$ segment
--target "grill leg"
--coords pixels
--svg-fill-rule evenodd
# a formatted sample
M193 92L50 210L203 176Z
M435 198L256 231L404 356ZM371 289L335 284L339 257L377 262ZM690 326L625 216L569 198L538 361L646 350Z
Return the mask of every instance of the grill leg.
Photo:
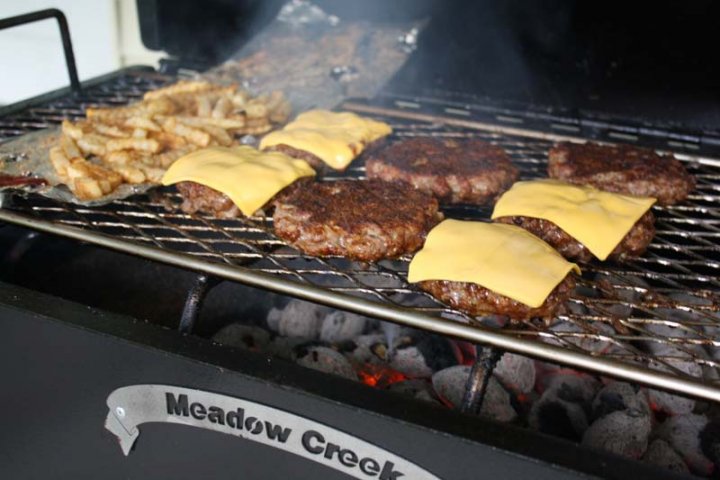
M209 276L201 273L196 279L195 283L191 288L188 293L178 328L180 333L192 333L204 301L206 296L212 288L219 284L221 280L215 277Z
M478 414L481 410L488 383L491 377L495 367L503 354L502 350L492 347L484 347L476 346L477 352L477 358L471 369L470 375L466 384L465 393L461 407L461 411L465 413Z

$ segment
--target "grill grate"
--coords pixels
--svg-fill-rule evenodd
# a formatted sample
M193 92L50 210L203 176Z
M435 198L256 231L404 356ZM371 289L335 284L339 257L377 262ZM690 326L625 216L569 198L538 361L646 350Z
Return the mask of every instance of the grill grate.
M679 154L697 180L698 190L682 205L655 208L657 233L645 256L622 263L594 263L583 266L583 277L568 304L568 312L549 328L539 320L504 326L502 333L512 346L526 339L580 354L570 363L675 390L720 400L720 387L709 385L720 378L719 245L720 231L720 162ZM339 258L314 258L296 251L272 234L272 217L260 216L231 220L184 214L177 209L180 199L173 189L161 189L100 207L83 207L29 195L16 195L7 210L33 222L76 227L85 231L90 242L96 232L120 241L150 246L235 268L243 267L299 284L301 289L315 287L393 307L411 307L415 312L459 322L478 330L502 326L502 318L475 319L444 305L405 282L409 257L366 264ZM371 112L392 124L395 138L422 135L482 138L504 147L521 170L521 179L544 176L547 150L553 141L542 134L507 134L495 127L465 125L469 110L445 106L443 110L465 120L458 122L419 115L423 103L417 99L398 111L357 104L348 107ZM65 117L79 117L88 106L124 104L140 97L145 90L156 88L172 79L155 74L129 71L84 90L82 97L63 97L0 117L0 140L57 124ZM490 210L461 206L445 209L446 217L465 219L488 219ZM365 168L359 160L341 177L363 178ZM542 347L531 352L548 359L566 360L553 355L559 350ZM632 366L666 373L658 376L631 375ZM706 382L704 394L687 386ZM607 368L607 359L620 361L618 369ZM12 215L1 215L0 219L13 221ZM341 176L330 175L325 178L330 181Z

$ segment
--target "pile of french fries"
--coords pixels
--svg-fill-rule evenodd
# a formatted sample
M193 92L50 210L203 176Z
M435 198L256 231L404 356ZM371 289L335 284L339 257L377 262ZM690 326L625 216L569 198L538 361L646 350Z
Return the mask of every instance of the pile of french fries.
M290 105L279 92L253 97L236 86L222 86L203 81L181 81L175 84L146 93L142 101L128 106L109 108L90 108L86 110L86 119L74 122L64 120L58 145L51 148L49 154L50 160L62 183L66 184L77 198L84 201L98 199L111 193L121 184L159 183L166 169L181 156L203 147L238 145L241 135L266 133L275 124L285 123L290 113Z

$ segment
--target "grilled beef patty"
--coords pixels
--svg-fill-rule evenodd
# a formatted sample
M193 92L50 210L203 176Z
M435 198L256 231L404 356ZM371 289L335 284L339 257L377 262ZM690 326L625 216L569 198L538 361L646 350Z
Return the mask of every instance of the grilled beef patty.
M407 185L398 185L377 181L363 181L342 180L332 182L314 183L279 196L275 203L274 222L275 234L306 253L319 256L339 255L362 261L373 261L413 252L421 247L429 230L442 219L437 202L431 195L418 191Z
M426 137L417 137L393 143L387 147L371 153L366 163L367 178L382 180L388 182L401 182L410 184L418 189L435 195L441 203L459 203L486 204L510 187L518 178L518 171L502 148L480 140L472 139L442 139Z
M457 309L465 312L473 316L478 316L494 314L507 316L515 320L525 320L538 317L549 320L558 312L560 308L569 297L575 286L575 279L569 274L550 294L540 307L534 308L500 294L474 283L439 280L434 280L419 282L419 287L441 301Z
M205 213L218 218L231 218L245 216L229 197L223 193L212 188L195 182L187 181L177 183L175 186L183 198L183 202L180 207L182 211L192 214L198 212ZM312 177L304 177L297 180L283 189L265 205L271 205L274 199L284 194L287 194L297 188L301 188L305 185L313 182Z
M649 149L625 145L608 146L592 143L578 144L563 142L554 146L549 153L548 173L550 177L581 185L591 185L602 190L618 193L657 198L659 204L668 205L683 201L695 187L694 179L673 155L660 155Z
M327 165L317 156L307 151L294 148L285 144L278 144L263 150L266 151L273 151L282 153L296 159L304 160L312 167L317 170L325 168ZM351 145L351 149L356 155L356 149Z
M219 218L230 218L242 216L242 213L229 197L219 191L195 182L186 181L176 184L176 188L183 198L183 202L181 205L181 210L187 213L203 212Z
M552 222L543 219L521 216L509 216L495 219L496 222L519 226L545 241L566 258L583 262L588 262L595 257L585 246ZM608 258L621 259L625 257L633 257L642 255L653 238L655 233L654 222L654 215L649 210L639 219L613 251Z

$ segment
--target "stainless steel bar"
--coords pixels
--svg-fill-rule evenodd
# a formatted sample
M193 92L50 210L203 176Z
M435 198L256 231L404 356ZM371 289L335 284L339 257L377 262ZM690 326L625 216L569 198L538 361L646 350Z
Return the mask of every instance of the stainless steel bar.
M705 383L700 380L652 370L600 356L595 356L562 347L513 336L506 332L475 325L470 325L439 317L428 316L409 309L375 302L326 289L278 278L272 275L233 265L214 263L189 255L117 239L103 234L27 217L4 209L0 209L0 220L37 230L95 244L107 248L238 282L365 315L466 340L473 343L490 345L505 350L654 387L704 399L720 402L720 386Z

